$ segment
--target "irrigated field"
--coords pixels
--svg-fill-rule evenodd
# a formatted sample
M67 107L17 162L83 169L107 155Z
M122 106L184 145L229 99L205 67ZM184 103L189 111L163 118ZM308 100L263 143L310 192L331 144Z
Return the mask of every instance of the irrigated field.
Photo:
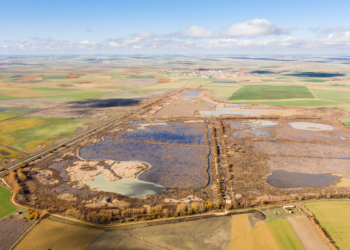
M56 222L47 219L42 221L32 230L29 233L16 247L15 250L28 249L44 249L63 250L70 249L79 250L79 249L83 250L103 232L102 230L91 229L69 225Z
M6 216L17 209L13 206L10 201L11 197L11 192L7 189L1 186L0 187L0 219Z
M267 224L277 243L280 249L287 250L300 250L304 249L303 247L294 233L288 222L285 220L274 220L276 221L271 221L267 222Z
M311 92L304 86L245 86L233 94L228 100L272 100L283 99L304 98L314 98Z
M50 139L61 136L69 136L77 128L82 125L81 121L73 119L51 118L44 119L42 118L27 118L21 117L1 122L0 133L0 140L2 145L11 147L17 150L22 151L34 149L36 147L41 144L48 145L51 143Z
M330 235L340 249L350 249L350 201L321 201L323 202L306 203L305 205L309 208L321 225Z
M297 100L295 101L260 101L252 102L254 101L249 102L245 102L243 103L250 104L256 104L271 105L290 106L323 106L330 105L334 106L338 104L338 103L322 100Z

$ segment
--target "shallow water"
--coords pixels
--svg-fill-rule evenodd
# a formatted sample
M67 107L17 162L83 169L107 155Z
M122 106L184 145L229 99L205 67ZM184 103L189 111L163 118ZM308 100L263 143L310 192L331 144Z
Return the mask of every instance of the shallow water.
M189 123L178 122L174 123L133 123L132 125L133 131L120 131L116 135L125 134L118 139L128 140L143 141L147 141L169 143L179 144L202 145L206 145L206 137L207 129L204 123ZM112 140L116 138L113 136L106 136L106 140Z
M117 161L141 161L149 163L153 166L141 174L138 178L143 181L154 183L162 186L183 188L188 187L201 187L207 184L208 180L208 176L206 171L208 166L206 157L208 152L208 147L192 147L173 145L154 144L141 142L121 141L107 140L102 142L84 147L80 149L80 156L87 160L105 160L107 159Z
M239 107L233 108L225 108L217 107L217 110L211 111L199 111L200 116L201 115L210 116L216 117L222 115L270 115L272 114L266 111L273 111L275 110L267 109L263 109L265 110L259 109L240 109Z
M303 122L291 122L293 123L289 123L289 124L292 128L302 130L319 131L330 131L335 129L332 126L328 125L315 123Z
M272 171L272 175L267 178L267 183L274 187L283 188L287 188L310 187L315 187L319 188L324 187L328 187L337 183L341 181L341 177L337 176L333 176L332 174L306 174L302 173L288 172L280 170Z
M92 189L97 188L98 191L112 192L120 194L131 197L132 196L139 198L146 197L148 195L161 194L163 189L167 189L166 187L152 183L148 182L141 181L137 179L129 178L124 178L113 182L109 182L104 178L107 174L101 174L94 177L94 181L84 181L80 182L88 185Z
M199 93L197 92L189 92L191 93L186 93L181 96L185 97L199 97Z
M274 128L278 123L272 121L260 120L251 120L253 121L239 122L229 122L227 123L232 126L230 127L234 129L244 130L237 135L236 134L236 139L238 139L241 135L246 134L252 134L257 137L267 137L273 135L273 133L268 129Z

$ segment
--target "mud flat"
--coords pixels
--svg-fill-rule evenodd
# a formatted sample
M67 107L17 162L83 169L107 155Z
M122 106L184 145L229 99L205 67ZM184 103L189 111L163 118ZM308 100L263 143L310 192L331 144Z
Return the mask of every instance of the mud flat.
M312 143L293 143L289 144L285 143L281 143L273 140L266 142L254 142L254 148L258 151L266 154L273 155L286 155L295 156L314 157L344 159L350 159L350 145L328 145Z
M284 157L273 157L266 161L271 171L280 170L291 172L295 172L309 174L328 174L326 173L341 174L346 178L350 178L350 170L349 168L350 160L340 159L333 159L311 158L306 158Z
M276 122L265 120L249 120L251 121L235 122L228 122L232 129L236 129L237 131L236 132L232 134L236 139L241 138L250 137L248 136L261 137L268 137L272 135L273 135L273 133L272 129L275 128L278 123Z
M319 131L331 131L335 129L332 126L324 124L313 123L307 122L292 122L288 124L292 127L292 128L302 130Z

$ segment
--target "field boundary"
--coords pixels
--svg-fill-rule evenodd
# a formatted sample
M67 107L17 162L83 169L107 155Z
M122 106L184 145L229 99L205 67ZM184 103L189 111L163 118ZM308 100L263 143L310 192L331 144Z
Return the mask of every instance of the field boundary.
M35 160L39 160L36 158L41 157L47 155L60 148L72 143L84 137L85 136L95 132L100 129L113 123L121 120L145 108L149 107L149 106L158 102L170 95L180 91L182 89L178 89L180 90L171 91L159 98L141 106L133 109L123 114L113 118L87 131L66 141L60 143L44 150L26 159L26 158L19 161L23 161L21 162L11 166L4 170L0 172L0 175L3 175L7 173L12 169L14 169L21 166L22 163L28 164L29 163Z

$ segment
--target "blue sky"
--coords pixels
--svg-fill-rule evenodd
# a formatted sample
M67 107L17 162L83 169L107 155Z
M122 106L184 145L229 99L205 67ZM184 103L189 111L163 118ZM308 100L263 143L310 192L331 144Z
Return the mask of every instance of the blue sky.
M2 1L0 9L0 54L71 53L215 53L322 53L350 53L350 1L338 0L331 1L319 0L308 0L280 1L272 0L258 1L254 0L238 1L200 1L132 0L124 1L112 0L108 1L104 0L66 1L14 0L10 1Z

